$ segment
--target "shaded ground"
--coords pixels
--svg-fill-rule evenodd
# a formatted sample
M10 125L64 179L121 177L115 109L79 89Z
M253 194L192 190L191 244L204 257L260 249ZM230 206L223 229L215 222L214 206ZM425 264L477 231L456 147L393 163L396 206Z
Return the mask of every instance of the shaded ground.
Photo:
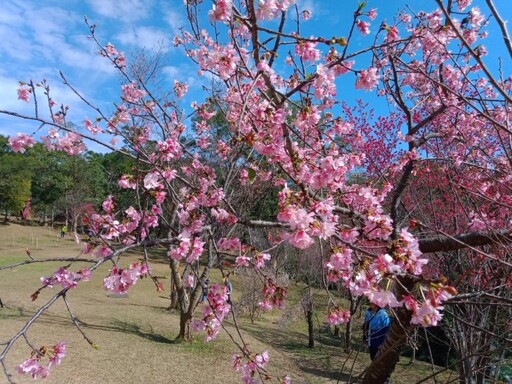
M178 343L174 342L178 329L178 314L167 311L169 292L157 293L151 279L145 279L137 283L125 298L111 297L101 287L109 265L96 271L91 281L83 283L67 295L70 307L81 328L97 347L92 349L70 320L68 311L61 299L33 325L28 334L30 342L35 346L52 345L61 340L68 341L68 354L60 365L54 369L46 383L166 383L192 384L205 382L240 383L238 376L231 367L231 357L238 350L225 332L214 342L205 344L199 334L192 343ZM246 319L238 319L246 342L254 352L268 350L271 356L270 373L277 375L289 374L297 384L345 383L350 376L348 372L361 373L368 361L368 354L356 350L349 356L343 353L338 341L326 334L313 350L307 348L307 337L300 314L301 310L292 305L284 313L278 312L267 314L252 324ZM0 343L5 342L16 333L37 309L57 291L47 289L42 292L36 302L31 302L30 295L40 287L39 277L50 275L61 263L51 262L34 264L0 271L0 298L6 307L0 309ZM0 266L28 259L26 249L36 259L78 256L81 248L68 236L62 240L58 238L58 232L47 228L23 226L14 223L0 226ZM7 363L16 383L33 383L33 379L16 374L14 367L29 357L30 347L20 338L10 353ZM431 367L417 363L412 371L406 364L407 358L396 370L393 383L414 383L418 377L429 375ZM153 266L153 274L166 278L169 273L166 263L156 262ZM227 321L227 330L240 342L232 327L232 321ZM69 269L78 270L83 264L77 263ZM134 257L120 262L126 266ZM220 280L220 276L213 275L212 282ZM0 375L0 384L6 379Z

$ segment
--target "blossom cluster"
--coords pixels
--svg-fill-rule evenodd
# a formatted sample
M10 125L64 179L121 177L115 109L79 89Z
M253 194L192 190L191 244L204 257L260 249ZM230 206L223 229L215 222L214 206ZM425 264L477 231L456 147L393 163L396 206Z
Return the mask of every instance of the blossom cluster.
M283 308L284 304L287 293L287 288L283 287L277 286L272 279L266 279L263 289L263 300L257 304L264 310L270 310L274 308Z
M18 99L27 102L31 101L30 100L31 89L26 87L25 84L26 83L21 83L17 91L18 95Z
M23 133L19 133L15 136L13 136L9 137L8 143L11 148L14 152L24 153L26 149L26 147L33 147L33 146L36 142L34 138L29 135Z
M265 351L260 354L257 354L252 357L247 358L245 362L243 356L236 354L232 356L232 365L236 372L240 373L242 382L245 384L258 384L262 382L258 378L257 374L260 370L264 370L269 361L269 356L268 351Z
M113 44L109 43L107 43L100 52L101 55L110 58L114 64L116 66L121 69L124 69L126 66L126 59L124 53L119 51L115 48Z
M128 289L132 286L136 284L139 278L145 277L148 273L148 265L143 262L140 263L134 262L127 268L122 268L114 267L110 272L108 276L104 278L103 286L105 290L107 290L117 294L123 294L127 293Z
M21 374L29 374L34 379L44 378L48 377L51 368L60 364L62 360L65 356L67 351L67 347L66 342L62 341L50 348L43 346L38 350L32 352L31 357L19 365L18 364L17 371ZM47 358L48 360L47 364L43 364L43 359Z
M153 204L145 211L141 212L131 206L124 211L124 217L118 219L118 214L115 210L116 205L113 196L109 195L106 200L101 204L105 214L91 213L88 223L92 231L104 240L118 240L125 244L133 244L136 240L134 233L138 229L140 229L138 235L141 240L145 239L150 229L158 226L158 219L161 212L159 198L163 198L159 194L155 194L155 204ZM97 257L104 257L109 256L112 252L107 244L102 243L96 251ZM125 176L118 182L129 186L134 181L126 176ZM91 247L95 244L89 244L86 253L92 252Z
M208 305L205 305L203 311L201 319L193 320L191 326L193 330L205 332L205 340L210 341L216 338L220 331L222 322L227 314L230 312L231 306L228 302L228 294L227 289L224 285L214 284L210 287L207 295Z
M91 271L85 267L77 272L73 272L64 267L60 267L49 277L41 277L40 279L44 286L44 287L53 288L55 284L60 286L65 289L72 288L76 287L79 281L88 281L91 275Z
M337 306L330 308L327 315L327 322L332 325L338 325L346 323L350 320L350 310L345 310L338 306Z

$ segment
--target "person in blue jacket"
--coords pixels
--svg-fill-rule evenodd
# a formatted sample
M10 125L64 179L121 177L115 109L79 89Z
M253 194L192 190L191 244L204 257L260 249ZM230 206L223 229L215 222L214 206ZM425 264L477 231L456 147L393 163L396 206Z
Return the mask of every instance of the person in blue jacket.
M390 322L390 318L385 309L380 307L373 303L370 303L370 307L366 310L363 328L363 340L368 344L371 360L373 361L381 345L384 341L389 330Z

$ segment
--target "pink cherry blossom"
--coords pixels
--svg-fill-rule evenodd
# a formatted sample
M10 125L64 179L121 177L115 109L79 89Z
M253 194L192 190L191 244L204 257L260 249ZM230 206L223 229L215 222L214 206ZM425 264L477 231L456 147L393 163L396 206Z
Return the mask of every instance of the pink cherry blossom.
M160 176L158 173L154 172L149 172L144 178L144 188L148 189L148 190L161 188L162 186L161 182L160 181Z
M67 350L66 342L62 341L52 347L43 347L32 355L36 355L31 357L19 365L18 364L17 371L21 374L30 374L33 379L45 378L49 377L50 369L57 365L59 365L66 354ZM43 364L45 359L48 359L48 363L46 367Z
M387 32L387 33L385 41L388 42L392 42L399 39L399 31L397 27L395 26L389 26L386 28Z
M343 248L335 251L337 252L331 254L329 262L332 267L339 270L348 270L351 268L352 260L352 255L353 251L348 248Z
M105 50L107 54L114 56L118 54L118 52L117 50L112 43L108 42L104 47L104 51Z
M20 86L17 91L18 95L18 99L27 102L31 101L30 100L30 95L31 91L30 89L23 86Z
M168 251L168 255L171 259L178 260L185 259L188 263L193 262L198 260L202 253L204 248L205 243L198 238L182 238L178 247L173 248Z
M281 308L284 306L284 300L287 293L287 289L283 287L277 286L271 279L267 279L264 285L263 292L263 300L258 303L259 307L264 310L270 310L276 307Z
M26 147L31 147L35 144L35 140L29 135L22 133L18 133L17 136L11 136L8 141L8 143L11 148L14 152L24 153L26 149Z
M131 286L135 285L139 278L146 276L148 272L147 265L144 263L132 263L129 267L124 269L116 267L111 270L108 276L104 278L103 285L104 289L119 294L125 294Z
M356 23L356 25L358 29L361 33L363 35L368 35L370 32L370 28L369 30L370 24L370 23L358 19Z
M259 368L265 368L265 367L269 360L269 356L268 351L265 351L260 354L257 354L254 359L254 361Z
M73 272L64 267L60 267L49 277L41 277L40 279L44 287L52 288L56 285L60 285L64 289L68 289L77 287L79 281L86 281L90 279L91 273L89 269L83 268L77 272Z
M66 342L62 341L61 341L53 347L53 354L50 358L49 368L53 366L54 365L59 365L65 356L67 352L67 346Z
M30 374L33 379L45 378L49 376L49 371L47 367L42 366L36 358L30 358L18 366L18 372L22 374Z
M267 253L257 253L254 258L254 267L257 269L263 268L265 264L265 262L271 259L271 255Z
M132 81L133 82L127 83L129 84L122 85L123 99L130 103L136 103L140 101L146 94L146 92L138 87L136 83Z
M203 309L202 318L198 320L193 320L192 325L193 330L205 332L205 341L211 341L217 337L221 328L221 323L230 311L231 305L227 302L228 298L226 287L223 285L213 284L210 288L207 295L208 303Z
M360 89L371 90L377 85L379 77L378 73L377 68L371 67L360 72L355 85L355 89Z
M232 16L232 0L218 0L213 4L212 9L208 13L210 20L227 22L231 20Z
M237 251L241 246L241 242L239 238L222 238L217 242L217 246L218 246L220 250L233 250Z
M89 119L85 119L83 123L85 128L94 135L102 132L103 131L97 124L93 124Z
M269 361L269 354L267 350L261 353L251 356L246 357L239 355L233 355L231 360L233 368L235 369L235 371L240 373L242 382L246 384L257 384L262 381L256 379L258 371L265 369ZM284 382L291 382L289 381L281 381Z
M320 52L316 47L317 44L312 42L300 42L299 44L295 45L295 53L304 60L306 61L315 62L319 60L320 58Z
M238 256L235 260L236 265L240 267L249 267L250 263L250 258L246 256Z
M120 187L126 189L136 189L137 184L136 183L132 176L128 175L122 175L118 181L119 188Z
M434 307L430 302L426 302L421 304L414 314L410 323L420 325L426 327L432 326L436 326L441 319L442 319L442 315L439 310L444 308L442 307Z
M274 18L278 15L279 10L277 2L277 0L259 0L259 6L257 10L257 15L258 19L263 20L270 20Z
M115 206L114 204L113 197L112 195L109 195L106 200L102 203L102 207L106 213L112 213L113 210Z
M469 21L473 27L477 27L481 26L485 19L485 16L481 14L480 8L476 7L472 7L469 13Z
M398 301L394 293L390 291L384 290L379 290L377 291L373 290L366 296L369 298L370 302L375 304L382 308L388 306L393 307L397 307L401 306L401 302Z
M310 237L308 233L304 230L303 229L299 229L291 234L283 234L283 237L288 240L290 244L297 248L302 249L306 249L310 247L314 242L314 239Z
M409 310L413 312L415 312L418 310L419 306L419 305L416 299L411 295L407 295L403 297L403 302L405 307Z
M410 14L403 12L402 11L399 15L399 17L402 23L406 24L410 23L412 18ZM468 0L470 1L472 0Z
M187 83L183 83L176 80L174 80L174 91L177 97L180 98L181 98L187 93L188 89L188 85Z
M327 316L327 322L332 325L338 325L343 324L348 322L350 318L350 311L348 310L344 310L337 306L335 307L330 309Z
M108 245L104 244L95 249L94 255L99 258L102 258L110 256L113 252L111 248Z

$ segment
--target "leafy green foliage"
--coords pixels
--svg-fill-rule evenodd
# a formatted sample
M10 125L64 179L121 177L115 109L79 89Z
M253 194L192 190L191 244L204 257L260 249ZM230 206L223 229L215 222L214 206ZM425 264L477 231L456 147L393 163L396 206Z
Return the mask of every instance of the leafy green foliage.
M0 208L7 221L8 214L18 214L25 204L28 199L31 195L30 191L32 171L29 162L27 162L23 155L14 153L9 150L6 144L7 140L3 137L0 146L1 150L0 155Z

